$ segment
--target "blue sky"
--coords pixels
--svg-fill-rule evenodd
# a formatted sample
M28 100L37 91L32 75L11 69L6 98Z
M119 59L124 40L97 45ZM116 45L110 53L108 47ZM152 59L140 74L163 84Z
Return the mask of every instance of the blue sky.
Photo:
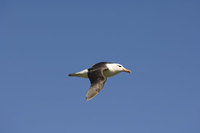
M124 132L131 133L200 133L200 61L200 41L199 37L200 33L200 10L199 6L200 2L196 0L145 1L138 0L134 1L69 1L59 0L55 1L33 0L21 0L17 1L11 0L1 0L0 5L0 59L1 63L0 76L0 103L1 107L0 114L0 132L3 133L64 133L93 132L97 133L108 132L120 133ZM120 63L125 67L132 70L133 74L121 73L114 77L108 79L102 91L95 98L88 102L84 99L90 85L89 80L80 78L68 77L67 74L91 67L91 65L101 61L108 61Z

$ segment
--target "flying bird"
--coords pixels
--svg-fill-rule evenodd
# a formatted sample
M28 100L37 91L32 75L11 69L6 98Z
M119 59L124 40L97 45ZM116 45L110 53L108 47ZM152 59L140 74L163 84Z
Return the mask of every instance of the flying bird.
M98 94L102 89L107 79L107 77L110 77L115 75L121 72L126 72L131 73L131 71L123 67L121 64L108 62L100 62L98 63L93 65L91 68L85 69L79 72L69 74L68 76L75 76L85 78L89 78L91 85L86 95L86 99L87 101L90 100Z

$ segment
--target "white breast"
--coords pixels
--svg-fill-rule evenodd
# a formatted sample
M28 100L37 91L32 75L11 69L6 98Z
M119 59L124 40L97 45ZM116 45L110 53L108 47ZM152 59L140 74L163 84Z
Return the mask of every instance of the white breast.
M105 72L104 70L104 75L107 77L111 77L119 73L120 72L106 70Z

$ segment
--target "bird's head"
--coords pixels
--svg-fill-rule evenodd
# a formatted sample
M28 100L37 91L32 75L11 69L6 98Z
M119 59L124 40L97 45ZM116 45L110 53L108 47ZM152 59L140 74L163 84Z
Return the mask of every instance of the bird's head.
M121 64L114 63L109 65L111 70L113 71L122 72L126 72L131 73L131 71L123 67Z

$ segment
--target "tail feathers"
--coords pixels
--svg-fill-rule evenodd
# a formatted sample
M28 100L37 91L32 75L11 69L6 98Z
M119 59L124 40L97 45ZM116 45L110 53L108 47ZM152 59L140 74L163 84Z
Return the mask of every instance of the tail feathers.
M88 77L86 74L76 73L70 73L72 74L68 74L68 76L73 76L85 78L89 78Z
M79 77L88 78L88 73L87 75L88 71L86 68L85 70L84 70L80 72L72 73L67 76L75 76Z
M70 73L72 74L68 74L68 76L77 76L77 74L75 73Z

